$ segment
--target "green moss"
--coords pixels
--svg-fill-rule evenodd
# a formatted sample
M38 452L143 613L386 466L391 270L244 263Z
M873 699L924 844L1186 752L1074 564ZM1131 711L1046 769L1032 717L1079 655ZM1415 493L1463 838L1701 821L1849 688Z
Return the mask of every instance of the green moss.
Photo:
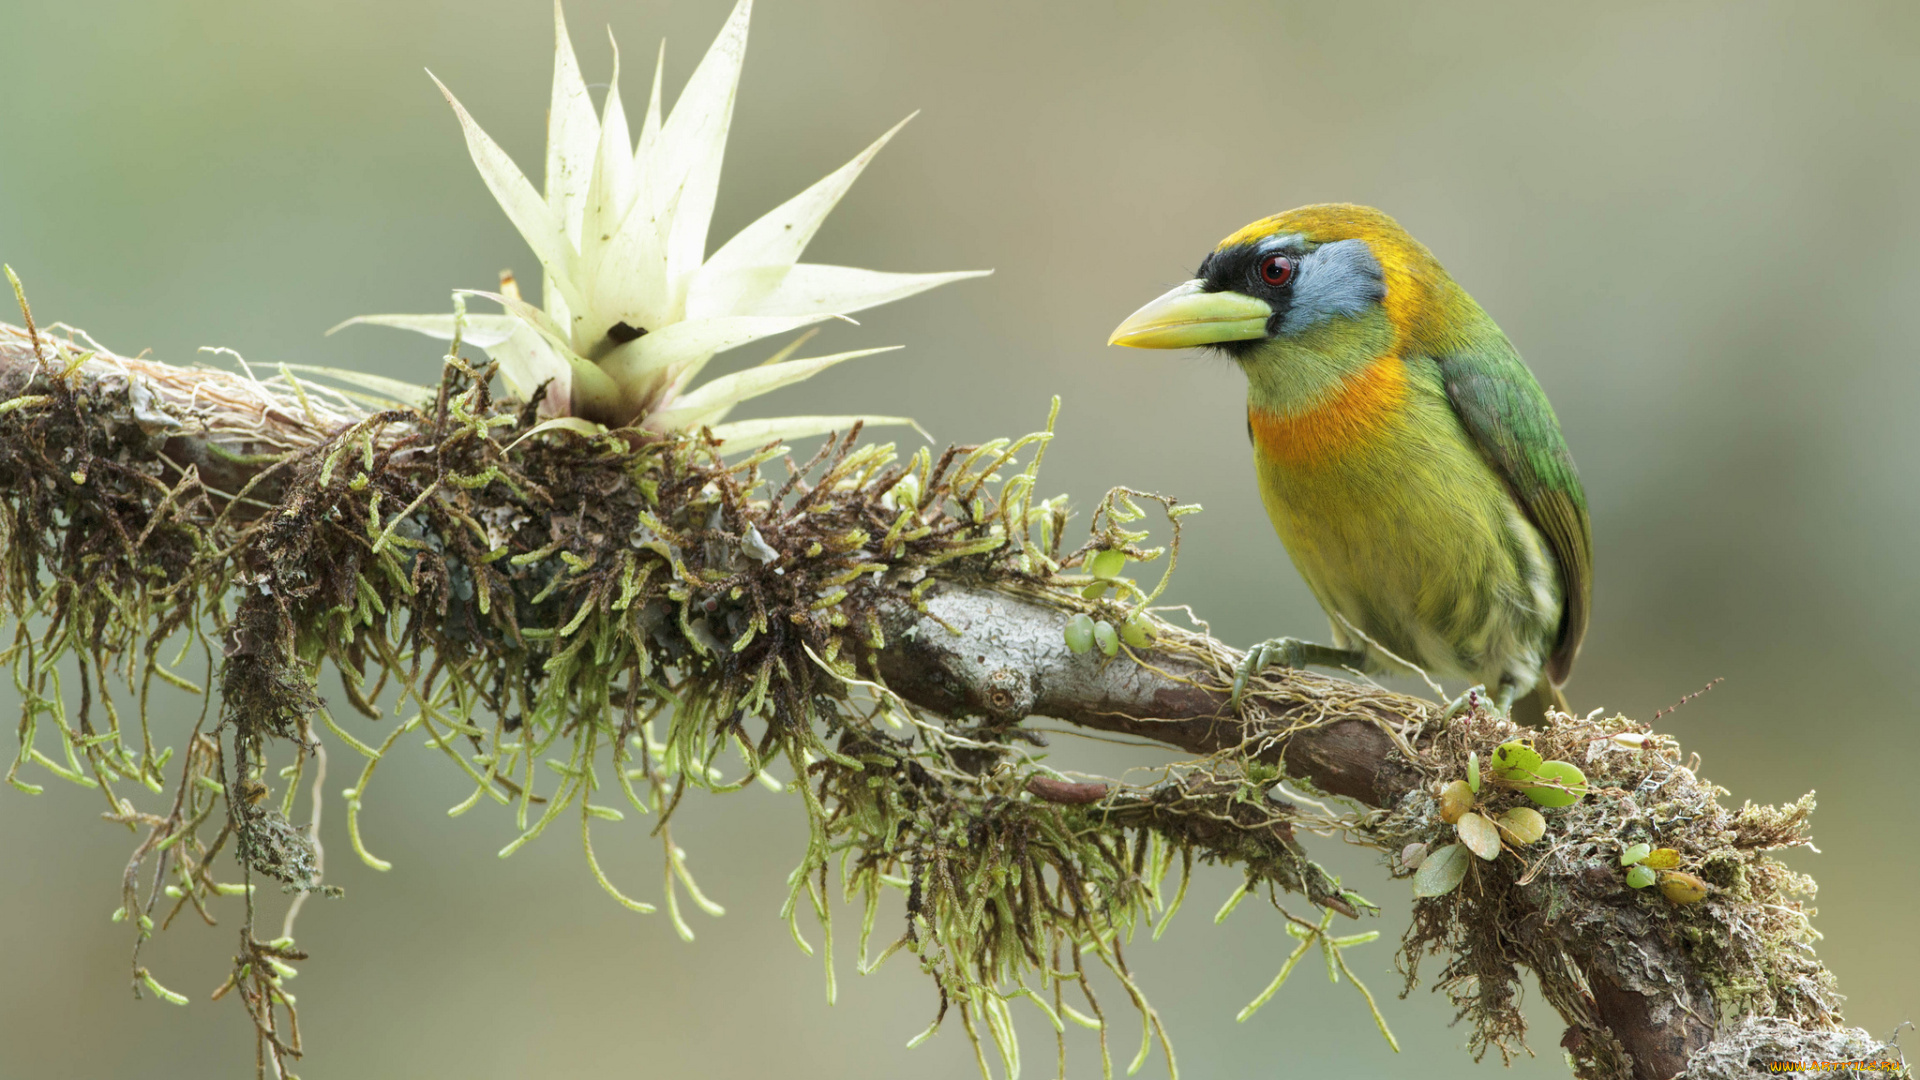
M1477 879L1449 896L1419 901L1400 953L1410 991L1425 953L1448 958L1437 983L1474 1025L1476 1053L1497 1049L1505 1059L1524 1046L1525 1023L1519 1008L1520 971L1534 971L1544 994L1566 1017L1586 1016L1587 977L1566 959L1570 946L1606 957L1626 989L1672 995L1688 1007L1729 1020L1766 1008L1818 1029L1839 1021L1839 1001L1831 976L1811 954L1814 936L1802 898L1812 894L1812 880L1788 871L1766 851L1807 844L1812 796L1786 806L1725 809L1717 800L1725 791L1697 777L1694 766L1682 766L1678 742L1623 719L1558 717L1527 735L1538 754L1577 763L1587 776L1591 794L1569 806L1545 811L1549 829L1542 842L1479 867ZM1425 746L1419 763L1436 779L1464 775L1469 756L1516 736L1511 723L1476 714L1454 720ZM1708 881L1712 892L1705 902L1677 906L1654 888L1627 889L1621 855L1637 846L1678 849L1683 869ZM1432 794L1415 791L1381 827L1381 837L1395 843L1446 843L1452 830L1438 819ZM1630 1068L1602 1028L1590 1024L1580 1031L1581 1065L1603 1075ZM1680 945L1696 987L1679 971L1665 970L1650 943ZM1522 798L1514 785L1497 780L1487 793L1495 812Z
M533 410L494 403L481 373L452 360L430 406L353 414L336 428L219 453L248 467L241 491L219 491L206 473L177 467L161 436L118 421L130 404L42 375L0 415L4 652L25 701L12 784L31 792L34 768L102 791L114 818L143 831L122 904L142 941L189 906L207 915L228 896L244 898L246 949L229 978L276 1058L298 1058L297 1023L281 985L296 960L290 912L279 935L256 933L256 874L302 897L323 886L323 855L297 810L308 785L317 801L330 740L360 762L343 798L349 837L363 862L387 870L362 831L381 762L411 733L473 785L451 814L492 802L513 820L504 858L566 818L595 882L628 909L665 914L690 939L687 903L714 915L670 829L688 791L731 792L756 782L790 792L811 825L783 913L808 951L803 913L817 921L833 996L831 871L860 915L860 971L907 950L934 981L940 1019L955 1009L985 1062L989 1041L1012 1072L1019 1053L1011 1010L1023 999L1061 1033L1069 1021L1097 1027L1107 1073L1109 1020L1088 976L1104 968L1144 1023L1134 1067L1167 1036L1124 961L1123 942L1178 907L1195 859L1241 865L1252 888L1289 888L1352 915L1359 905L1293 844L1298 809L1266 797L1271 770L1248 776L1233 757L1179 767L1150 790L1108 789L1077 805L1031 794L1029 780L1061 780L1018 729L922 714L873 681L874 655L887 644L880 606L906 590L916 601L939 581L1015 590L1158 637L1165 627L1147 611L1177 562L1179 519L1197 508L1118 488L1095 506L1088 543L1064 553L1065 499L1035 500L1036 473L1051 432L902 458L849 432L802 464L774 446L732 461L703 439L531 430ZM664 880L656 903L606 875L594 853L594 824L638 815L661 846ZM176 756L147 722L152 680L219 696ZM1081 597L1089 558L1166 565L1153 589L1110 575L1098 601ZM886 891L902 897L905 921L869 953ZM1170 544L1147 548L1146 509L1158 502L1174 530ZM283 396L290 416L321 400L320 388L293 383ZM320 690L331 665L350 714L336 715ZM78 712L69 712L62 662L81 671ZM238 858L239 884L217 881L212 869L229 850ZM174 670L195 654L206 669L196 680ZM188 646L170 661L158 649L172 637Z

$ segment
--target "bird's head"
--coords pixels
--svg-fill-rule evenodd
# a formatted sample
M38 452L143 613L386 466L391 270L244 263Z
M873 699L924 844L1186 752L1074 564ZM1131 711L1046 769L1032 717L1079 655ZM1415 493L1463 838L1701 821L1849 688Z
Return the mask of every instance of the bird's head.
M1429 251L1387 215L1372 208L1348 204L1314 204L1262 219L1228 236L1204 259L1194 277L1133 312L1111 335L1109 344L1148 348L1215 347L1245 361L1269 342L1285 343L1370 326L1402 340L1423 335L1428 313L1456 291Z

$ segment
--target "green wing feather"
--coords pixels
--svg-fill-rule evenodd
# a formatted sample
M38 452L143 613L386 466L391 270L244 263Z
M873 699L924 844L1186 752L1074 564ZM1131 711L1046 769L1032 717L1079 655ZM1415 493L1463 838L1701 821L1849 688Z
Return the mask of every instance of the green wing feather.
M1586 499L1571 456L1548 399L1511 344L1495 330L1496 340L1436 358L1450 402L1484 456L1508 485L1535 526L1545 536L1560 568L1564 608L1558 638L1546 670L1553 685L1566 681L1586 630L1590 606L1592 577L1591 534Z

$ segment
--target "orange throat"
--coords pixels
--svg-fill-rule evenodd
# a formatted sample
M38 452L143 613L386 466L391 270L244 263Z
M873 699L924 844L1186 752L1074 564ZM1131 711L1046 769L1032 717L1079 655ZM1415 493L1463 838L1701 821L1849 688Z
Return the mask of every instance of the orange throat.
M1409 391L1405 361L1393 353L1377 358L1360 372L1347 378L1328 398L1302 412L1287 414L1249 404L1249 427L1258 453L1276 463L1289 466L1312 466L1326 463L1373 441L1398 422Z

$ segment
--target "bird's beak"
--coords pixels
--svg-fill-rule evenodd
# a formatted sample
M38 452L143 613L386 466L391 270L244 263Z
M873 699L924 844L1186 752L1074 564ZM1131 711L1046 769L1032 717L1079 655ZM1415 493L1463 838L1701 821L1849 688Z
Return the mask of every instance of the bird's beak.
M1201 281L1194 280L1176 287L1137 310L1113 331L1108 344L1144 348L1182 348L1232 341L1265 338L1273 309L1262 300L1232 291L1205 291Z

